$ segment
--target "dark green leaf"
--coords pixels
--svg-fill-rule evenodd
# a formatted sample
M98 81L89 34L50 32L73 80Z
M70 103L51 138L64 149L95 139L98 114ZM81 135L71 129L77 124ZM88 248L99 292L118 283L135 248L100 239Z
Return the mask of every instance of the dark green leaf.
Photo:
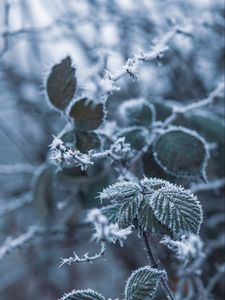
M204 139L195 132L181 127L173 127L173 129L170 129L161 135L156 141L153 148L153 151L156 162L162 167L164 171L168 173L176 176L187 177L202 177L204 176L208 158L209 157L208 150L205 143Z
M190 192L174 185L169 186L171 187L164 187L157 191L153 193L149 200L149 203L152 208L155 215L158 220L164 225L171 230L173 234L187 233L191 233L198 234L202 220L202 208L196 196L195 196Z
M144 231L153 233L166 234L170 234L170 231L163 225L159 222L155 216L151 207L149 204L149 200L150 196L149 195L145 195L143 200L140 206L139 216L138 219L138 223L140 227L141 232Z
M69 293L64 295L60 300L105 300L105 296L104 298L101 294L90 289L86 289L88 290L75 290Z
M118 216L121 206L120 204L112 204L114 205L109 205L101 208L102 214L106 216L108 220L109 223L113 223L114 224L118 222Z
M105 117L105 113L104 104L102 103L95 104L93 101L90 101L86 98L82 98L73 105L70 111L70 116L73 118L76 129L83 131L87 131L94 130L101 126L103 122Z
M150 126L155 120L155 111L154 106L145 100L143 99L131 99L133 100L129 100L122 103L119 110L120 114L121 123L125 125L126 126Z
M69 56L64 59L58 64L53 66L47 80L47 91L48 97L52 105L59 109L64 110L68 105L72 99L74 95L76 88L76 84L75 69L76 68L72 67L72 62L70 57Z
M120 208L120 210L118 216L118 222L119 228L123 229L128 227L132 225L134 225L134 220L137 216L138 212L138 207L139 203L138 198L131 198L124 202Z
M136 198L139 196L140 192L140 186L137 184L131 181L121 181L119 182L114 183L116 184L111 185L106 188L101 192L99 198L100 196L101 201L111 201L120 202L122 203L130 199Z
M134 271L128 280L125 289L125 296L126 300L150 300L154 298L160 280L162 276L165 276L165 271L160 270L152 268L148 266L137 269L135 272Z

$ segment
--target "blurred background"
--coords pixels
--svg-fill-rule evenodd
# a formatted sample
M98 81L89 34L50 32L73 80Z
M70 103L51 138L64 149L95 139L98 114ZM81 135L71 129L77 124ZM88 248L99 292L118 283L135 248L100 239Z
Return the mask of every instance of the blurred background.
M147 263L141 240L134 235L128 239L123 248L116 245L110 245L105 260L100 260L92 264L80 264L58 268L61 257L71 256L73 251L82 254L88 251L95 253L99 246L90 241L91 228L80 224L85 209L99 206L97 195L100 190L115 179L115 173L99 164L84 173L78 169L62 172L53 176L39 167L45 162L53 134L57 135L66 123L64 116L50 106L45 96L45 80L53 64L57 63L67 55L71 56L75 64L78 81L78 93L84 91L91 93L94 88L93 74L102 75L105 67L111 72L117 72L129 57L141 50L148 51L154 39L171 30L174 24L184 24L190 31L185 35L177 35L170 44L170 48L162 59L143 64L136 82L128 77L122 79L118 84L121 90L110 96L108 103L109 119L115 118L114 113L119 103L130 98L144 97L155 103L159 121L167 115L168 104L176 102L188 103L205 98L213 90L224 75L224 3L220 0L189 0L185 1L173 0L122 0L1 0L0 6L0 219L0 300L24 299L41 300L58 299L65 292L73 289L92 288L109 297L122 297L126 279L134 269ZM215 271L217 266L223 262L224 220L224 175L224 101L216 101L215 105L199 112L201 119L192 120L187 126L198 130L215 149L210 160L207 173L210 180L220 179L220 185L210 190L197 191L203 206L205 218L202 233L203 241L213 240L222 242L209 258L204 268L206 281ZM173 274L173 266L168 265L169 253L156 247L156 251L169 273ZM224 299L224 284L220 280L213 292L216 299ZM145 171L147 176L167 177L160 169L150 170L146 166ZM52 231L35 231L34 224L39 224L54 227ZM146 153L145 163L152 160ZM176 284L176 278L172 278L172 286Z

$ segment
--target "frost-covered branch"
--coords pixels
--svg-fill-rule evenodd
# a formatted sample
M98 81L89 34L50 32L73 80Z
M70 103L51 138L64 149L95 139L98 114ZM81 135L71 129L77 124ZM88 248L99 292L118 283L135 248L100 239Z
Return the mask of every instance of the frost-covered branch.
M208 105L213 103L213 102L216 98L221 96L223 91L224 91L224 82L222 81L220 82L219 82L217 86L208 96L208 97L197 102L181 107L175 106L173 109L174 113L179 113L184 114L192 110L194 110Z
M11 175L23 173L32 174L36 169L36 167L32 165L26 164L22 164L6 165L2 164L4 165L0 165L0 175Z
M100 159L107 158L107 157L111 158L115 161L121 160L131 149L129 144L125 142L125 138L120 138L113 143L108 150L103 151L94 153L90 151L86 154L81 153L79 150L73 150L69 147L58 137L54 137L54 139L50 147L50 155L49 159L56 165L62 168L71 167L75 167L80 166L82 170L86 170L89 165L93 165L95 160Z
M73 150L64 143L60 138L56 137L54 137L54 139L51 145L50 146L51 154L49 158L53 163L62 168L69 167L80 166L82 170L86 170L89 165L93 164L93 162L91 158L91 151L87 154L83 154L79 151L77 150Z
M103 257L105 253L106 249L106 242L114 242L118 241L122 247L124 241L127 237L132 232L130 227L125 229L119 229L118 224L109 224L107 219L102 213L100 209L92 209L87 216L86 221L94 225L94 232L92 238L94 240L101 243L101 248L99 252L92 256L89 256L89 252L85 253L83 257L79 257L75 252L73 252L74 256L67 258L62 258L61 261L60 267L65 264L69 265L75 262L75 263L90 262L90 263Z
M124 77L128 75L134 80L138 78L138 71L139 67L142 62L151 61L155 59L160 59L169 48L169 44L176 34L181 34L190 35L190 31L193 30L193 26L185 27L174 26L171 30L153 41L151 49L147 52L140 51L140 53L134 55L133 57L129 58L119 71L112 75L109 71L106 71L105 75L100 84L102 91L109 95L115 90L118 89L115 85L115 82ZM103 95L103 99L105 96L107 99L107 96Z
M214 275L210 280L207 287L207 292L210 294L212 290L213 290L215 286L221 279L224 275L225 271L225 263L221 264L223 265L217 266L216 270L217 269Z
M26 205L30 204L32 201L32 197L30 193L26 193L25 195L16 200L10 202L0 207L0 217L2 217L19 209L25 206Z
M62 257L61 262L59 267L63 266L65 264L71 265L73 263L78 263L87 262L92 263L92 262L101 258L104 258L104 256L106 249L106 243L103 241L101 241L101 248L99 252L92 256L89 256L89 252L85 253L83 257L79 257L75 252L73 252L74 256L72 257L67 258L63 258Z
M44 231L44 229L40 227L38 227L32 226L32 227L28 229L28 231L18 237L14 239L13 239L9 237L0 248L0 259L1 259L6 255L10 253L14 250L19 248L32 239L36 236L43 233Z
M192 192L196 193L198 192L212 190L217 190L223 187L224 187L225 183L225 178L220 178L222 179L216 179L212 181L207 183L207 184L204 183L192 184L191 187Z
M5 241L0 248L0 260L4 258L7 254L9 254L15 250L24 247L27 243L32 241L32 242L36 241L37 238L43 236L54 236L60 234L64 234L68 232L68 229L62 226L51 227L31 226L25 233L15 238L8 237ZM78 225L75 227L84 226L82 223L81 225Z

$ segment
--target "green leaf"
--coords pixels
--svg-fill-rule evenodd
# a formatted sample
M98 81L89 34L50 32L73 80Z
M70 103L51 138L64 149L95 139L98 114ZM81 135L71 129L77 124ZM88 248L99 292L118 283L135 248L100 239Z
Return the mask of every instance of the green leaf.
M93 149L99 149L101 145L101 141L97 134L94 132L89 132L76 130L76 147L80 152L85 153Z
M149 195L151 191L152 193L153 194L155 190L156 191L162 188L163 187L167 187L171 186L171 183L169 181L156 178L145 178L140 181L141 185L142 186L147 189Z
M139 198L131 198L129 199L123 203L120 209L118 216L118 224L119 228L123 229L128 227L132 225L134 225L134 219L136 219L138 214L138 212Z
M76 83L75 70L75 69L76 68L72 67L72 62L70 57L69 56L64 59L58 64L53 66L47 80L47 87L46 85L48 97L52 105L61 110L64 110L68 105L72 99L75 93L77 81Z
M64 295L60 300L105 300L105 296L104 298L101 294L90 289L85 289L87 290L75 290L69 293Z
M119 111L121 122L123 125L128 126L150 126L155 120L155 110L153 105L148 102L144 99L134 99L123 102L121 105Z
M156 162L153 153L152 147L153 146L149 147L148 151L144 153L144 154L142 157L142 162L145 176L149 177L153 177L160 178L172 181L174 180L174 176L165 172Z
M195 196L189 191L174 185L169 187L164 187L157 191L153 193L149 200L149 203L152 208L155 215L158 220L164 225L171 230L173 234L187 233L191 233L198 234L202 220L202 208L196 196Z
M163 271L146 266L138 269L134 272L132 274L128 280L125 289L125 298L128 300L150 300L154 298L159 282L162 276L165 276L165 271Z
M164 225L159 222L155 216L151 207L149 204L149 195L145 195L141 204L138 216L138 223L140 227L141 233L142 231L149 232L156 234L170 234L170 231Z
M97 104L92 101L91 101L86 98L83 98L74 103L70 111L70 116L73 118L76 129L83 131L89 131L97 129L103 123L105 116L105 110L104 105L103 103L99 103Z
M207 165L207 161L209 157L208 150L204 139L200 136L194 131L189 130L182 127L172 127L160 136L155 142L153 148L154 157L157 163L161 166L164 171L168 173L176 176L185 177L205 177L205 170Z
M109 186L106 188L101 192L99 198L100 196L101 201L109 201L120 202L124 202L127 200L135 198L139 196L140 194L140 186L137 184L131 181L121 181Z
M118 222L118 216L121 206L120 204L112 204L114 205L109 205L101 208L102 214L106 216L108 220L109 223L113 223L114 224Z
M146 144L146 140L148 136L148 130L144 128L140 127L129 127L119 132L118 137L125 137L125 141L130 144L133 149L137 150L141 150Z

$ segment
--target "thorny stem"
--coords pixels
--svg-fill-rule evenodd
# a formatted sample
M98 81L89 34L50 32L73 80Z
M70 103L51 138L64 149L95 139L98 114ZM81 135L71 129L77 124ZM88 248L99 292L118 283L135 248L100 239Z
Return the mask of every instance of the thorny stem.
M143 240L145 245L145 249L147 254L150 265L154 268L158 269L158 265L155 260L150 246L146 232L143 232ZM166 281L162 276L161 278L161 282L163 290L167 298L167 299L174 300L174 297Z

